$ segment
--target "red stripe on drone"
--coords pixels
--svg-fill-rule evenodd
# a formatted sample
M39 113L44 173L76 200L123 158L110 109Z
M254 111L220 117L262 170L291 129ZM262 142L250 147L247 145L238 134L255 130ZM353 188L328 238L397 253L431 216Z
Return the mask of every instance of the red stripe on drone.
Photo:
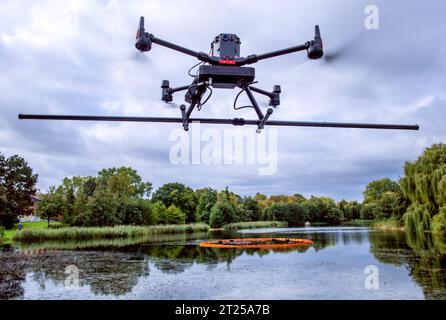
M236 63L236 61L234 60L219 60L219 64L228 65L235 65Z

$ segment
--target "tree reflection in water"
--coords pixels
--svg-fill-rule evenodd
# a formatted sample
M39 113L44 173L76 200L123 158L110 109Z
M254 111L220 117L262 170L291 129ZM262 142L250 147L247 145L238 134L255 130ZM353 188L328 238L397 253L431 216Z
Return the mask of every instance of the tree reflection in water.
M410 272L411 277L421 286L427 299L444 299L446 295L446 280L445 241L432 237L429 233L377 232L364 229L314 228L316 229L286 230L285 234L275 233L256 233L258 237L280 236L312 239L314 243L312 247L307 246L278 249L228 249L202 248L197 245L202 240L221 238L234 238L235 234L202 234L166 236L148 239L136 239L55 243L35 243L29 246L20 246L0 253L0 299L24 298L24 290L22 286L27 281L27 276L43 288L51 281L62 287L66 278L65 269L69 264L79 267L80 286L90 288L93 295L118 297L131 293L141 277L149 277L150 271L149 266L165 274L180 274L198 264L205 266L209 272L222 264L229 268L234 261L243 255L261 257L274 253L284 253L299 254L309 251L317 254L323 249L338 246L348 246L370 242L371 253L381 262L398 266L405 266ZM252 237L249 233L240 235Z
M433 236L432 233L413 230L404 232L380 232L372 233L370 237L371 247L371 251L378 261L389 264L406 267L409 271L411 276L422 288L426 299L446 299L446 244L445 239L437 236Z

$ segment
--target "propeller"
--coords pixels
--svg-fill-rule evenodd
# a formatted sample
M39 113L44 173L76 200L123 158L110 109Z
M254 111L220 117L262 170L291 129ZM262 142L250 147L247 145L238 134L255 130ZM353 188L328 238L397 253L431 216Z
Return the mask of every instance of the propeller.
M335 50L325 52L323 59L325 63L330 63L328 64L335 63L345 61L353 54L359 49L361 41L365 36L361 33L352 38L345 43L340 47Z

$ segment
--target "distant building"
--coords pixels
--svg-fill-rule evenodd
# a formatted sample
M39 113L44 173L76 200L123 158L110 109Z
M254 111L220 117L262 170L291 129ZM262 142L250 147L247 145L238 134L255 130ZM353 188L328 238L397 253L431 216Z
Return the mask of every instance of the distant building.
M21 222L31 222L40 221L41 219L36 215L38 204L41 200L41 194L37 194L31 197L33 205L30 207L29 214L23 216L19 216L20 223Z

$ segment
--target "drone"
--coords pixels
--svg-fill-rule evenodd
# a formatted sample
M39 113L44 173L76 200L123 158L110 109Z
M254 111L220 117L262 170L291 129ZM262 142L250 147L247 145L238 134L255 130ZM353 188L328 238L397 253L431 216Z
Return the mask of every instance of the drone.
M209 54L192 50L156 37L145 30L145 19L141 16L138 28L135 45L136 49L143 53L151 51L153 43L198 59L199 63L192 67L188 73L193 79L191 84L179 87L171 87L169 80L163 80L161 86L161 100L167 103L172 103L174 93L186 91L185 101L188 105L184 104L180 105L181 117L176 118L160 117L91 116L83 115L55 115L19 114L19 119L36 120L108 121L159 123L177 123L182 124L184 130L188 132L190 123L219 124L227 124L237 126L252 125L256 126L258 134L267 126L321 127L342 128L414 130L419 130L419 125L355 123L292 121L269 120L271 116L280 103L281 85L274 85L272 91L267 91L254 86L256 73L255 68L246 66L264 60L305 50L309 59L314 60L321 59L324 55L324 48L319 26L315 25L315 34L314 39L298 45L262 54L249 55L245 57L241 56L241 39L235 34L223 33L216 36L212 41ZM213 89L234 89L239 87L240 91L234 102L234 109L253 108L258 118L254 120L239 118L229 119L207 118L195 118L191 117L194 110L201 111L202 107L209 101L212 95ZM269 107L264 114L255 98L254 93L269 97ZM237 107L237 101L242 93L246 93L251 105ZM199 67L195 75L191 74L191 70Z

